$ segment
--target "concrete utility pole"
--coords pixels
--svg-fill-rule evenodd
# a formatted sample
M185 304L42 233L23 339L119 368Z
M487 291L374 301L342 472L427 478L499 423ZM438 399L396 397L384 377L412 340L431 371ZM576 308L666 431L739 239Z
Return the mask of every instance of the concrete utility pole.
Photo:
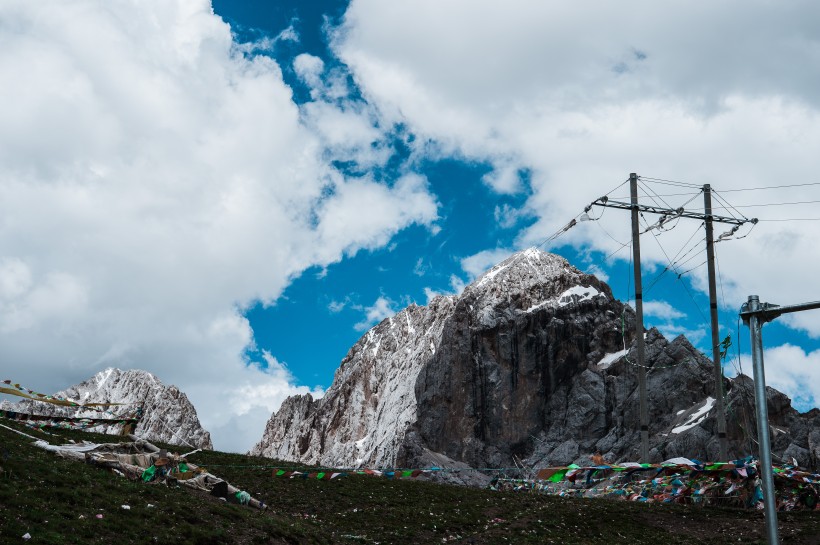
M820 301L782 307L766 303L760 304L758 295L750 295L741 310L740 316L750 329L755 389L755 402L757 423L760 467L764 501L765 520L768 543L774 545L779 544L770 438L763 355L762 328L763 324L776 318L782 314L820 308Z
M585 208L586 213L593 206L598 206L630 210L632 217L632 240L635 282L636 308L636 340L639 380L641 441L641 455L643 461L648 461L649 450L648 443L648 407L646 383L645 345L643 335L643 318L639 231L639 216L641 212L657 214L667 219L678 217L703 220L706 226L707 254L711 315L713 359L715 370L715 395L717 403L717 413L719 445L721 461L725 461L727 457L727 443L725 413L723 395L722 372L719 347L719 328L716 299L714 257L713 223L717 222L739 226L749 222L756 224L758 219L741 219L712 215L711 194L711 187L707 184L703 186L705 210L703 214L685 210L683 207L676 209L664 208L639 204L637 190L638 175L632 172L629 177L631 198L629 203L609 200L607 196L601 197Z
M718 431L720 461L728 461L727 447L726 424L723 393L723 377L720 348L718 310L716 294L715 267L713 233L712 204L711 186L706 183L703 187L707 256L708 280L710 307L712 352L714 367L714 372L716 407L716 416Z
M642 296L642 282L640 252L640 238L637 177L637 173L630 173L631 210L632 222L632 240L635 286L636 334L640 406L641 462L649 462L648 406L646 380L645 349Z

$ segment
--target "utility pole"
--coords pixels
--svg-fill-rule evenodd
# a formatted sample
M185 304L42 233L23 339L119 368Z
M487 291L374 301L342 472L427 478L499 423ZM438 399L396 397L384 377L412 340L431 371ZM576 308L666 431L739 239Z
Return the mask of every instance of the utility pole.
M726 427L723 391L723 377L720 348L718 310L716 292L713 228L711 187L708 183L703 186L705 220L707 259L709 298L710 302L712 353L714 366L715 396L716 402L716 416L718 432L720 461L728 461Z
M643 212L661 215L660 225L672 218L686 218L703 220L706 226L707 254L711 316L712 341L716 399L719 446L721 461L725 461L727 457L727 447L726 426L719 344L719 329L716 296L714 258L713 223L735 224L734 232L739 226L749 222L756 225L757 220L712 215L711 194L711 185L703 185L705 213L699 213L686 210L682 207L674 209L639 204L637 190L638 175L632 172L629 177L631 202L610 201L607 196L601 197L586 207L585 212L589 211L592 206L598 206L630 210L632 217L632 238L635 284L636 314L636 339L639 379L641 442L641 456L644 461L648 461L648 406L646 386L646 372L641 279L639 214ZM574 220L564 230L574 225Z
M642 282L640 252L640 234L637 177L637 173L630 173L631 212L632 220L632 240L635 286L636 332L638 374L640 405L641 462L649 462L648 407L646 381L645 349L642 296Z
M760 304L758 295L750 295L741 310L740 316L750 329L754 377L755 395L760 467L764 501L765 519L768 543L774 545L779 544L778 533L770 438L763 357L762 325L776 318L782 314L820 308L820 301L782 307L766 303Z

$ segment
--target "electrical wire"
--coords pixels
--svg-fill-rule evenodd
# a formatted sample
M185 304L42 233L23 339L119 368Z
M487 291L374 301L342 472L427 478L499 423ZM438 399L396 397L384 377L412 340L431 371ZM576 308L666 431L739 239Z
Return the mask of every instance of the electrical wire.
M761 190L776 189L796 187L815 186L820 185L820 182L815 182L813 183L789 184L782 185L770 186L747 188L731 189L721 190L722 193L729 192L733 192L752 191Z
M779 218L777 219L758 219L759 222L781 222L802 221L820 221L820 218Z
M783 206L796 205L813 204L820 203L820 200L811 200L807 201L800 201L788 202L774 203L752 204L729 206L733 209L742 208L769 207L767 206ZM714 206L713 209L726 209L729 207L721 206Z
M708 260L704 261L698 265L678 274L678 278L681 278L682 276L699 268L706 264L709 261Z

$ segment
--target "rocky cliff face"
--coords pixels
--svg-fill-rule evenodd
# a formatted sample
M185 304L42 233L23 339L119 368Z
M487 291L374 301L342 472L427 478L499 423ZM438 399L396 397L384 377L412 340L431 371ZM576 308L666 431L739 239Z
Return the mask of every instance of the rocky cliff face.
M97 374L90 379L55 394L80 403L121 403L125 405L110 407L111 415L88 410L79 412L71 408L25 400L13 404L3 401L3 409L32 414L97 418L113 418L120 416L132 415L139 404L143 404L145 414L135 429L135 434L150 441L157 441L209 449L213 448L209 432L202 428L195 409L184 394L175 386L166 386L153 374L140 370L122 370L110 368ZM101 433L120 433L120 426L99 426L92 430Z
M333 466L401 466L508 467L516 461L531 466L589 462L589 456L598 451L610 460L637 460L640 447L637 372L632 350L635 313L612 296L609 286L571 266L561 257L530 249L508 258L466 288L461 296L438 297L426 307L412 306L374 327L350 349L324 398L315 401L309 396L290 397L269 421L262 439L250 453L286 460ZM646 333L651 445L651 462L681 456L710 460L718 459L712 407L715 397L710 361L681 336L670 342L654 329ZM776 424L775 455L795 458L803 466L814 466L820 458L820 410L798 415L784 395L771 390L769 398L771 419ZM746 376L724 382L728 395L731 456L737 457L757 451L748 447L756 435Z

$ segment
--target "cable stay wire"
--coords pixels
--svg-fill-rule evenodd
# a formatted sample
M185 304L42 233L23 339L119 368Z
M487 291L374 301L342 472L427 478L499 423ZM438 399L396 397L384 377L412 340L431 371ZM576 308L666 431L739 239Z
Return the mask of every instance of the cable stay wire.
M732 217L736 217L730 212L732 211L736 212L744 221L749 221L749 219L732 205L716 191L712 191L712 195L717 202L723 204L723 206L712 207L714 211L715 208L727 210Z
M647 294L660 280L668 271L672 270L675 274L679 274L676 267L684 264L703 253L706 249L700 246L705 240L705 236L692 246L678 260L678 257L683 251L698 231L695 231L692 236L681 248L668 264L650 283L646 290ZM688 259L681 262L686 256L699 247L701 248L701 251Z
M588 215L591 205L585 208L583 212L579 213L566 224L550 236L545 239L540 243L536 245L536 248L541 248L559 237L564 233L576 226L579 221L597 221L604 215L605 209L597 218L593 218ZM624 185L629 182L628 177L626 180L615 187L604 195L607 196L621 188Z
M705 224L702 221L696 228L691 235L687 241L683 244L681 248L678 252L673 258L673 262L677 262L676 261L680 255L689 244L692 240L700 231L701 227ZM691 249L685 253L683 257L688 254L693 250ZM701 240L705 242L705 237ZM699 245L701 241L696 244Z
M638 176L638 179L647 181L651 183L656 183L666 185L671 185L683 187L688 187L697 188L702 187L697 184L693 184L688 182L684 182L666 179L646 176Z
M659 197L685 196L697 196L701 194L703 190L696 192L673 193L669 194L661 194L655 196ZM616 197L610 197L614 200L626 200L630 199L630 196L620 196Z
M661 197L647 184L641 183L640 178L638 181L638 188L642 190L655 204L659 208L662 206L658 203L658 199L667 208L673 208Z
M681 278L682 274L679 274L677 278L679 280L692 301L694 305L705 322L709 322L708 321L703 312L688 288ZM652 237L656 242L664 255L671 266L671 261L668 255L659 240L657 236ZM643 214L640 214L640 217L645 220Z

